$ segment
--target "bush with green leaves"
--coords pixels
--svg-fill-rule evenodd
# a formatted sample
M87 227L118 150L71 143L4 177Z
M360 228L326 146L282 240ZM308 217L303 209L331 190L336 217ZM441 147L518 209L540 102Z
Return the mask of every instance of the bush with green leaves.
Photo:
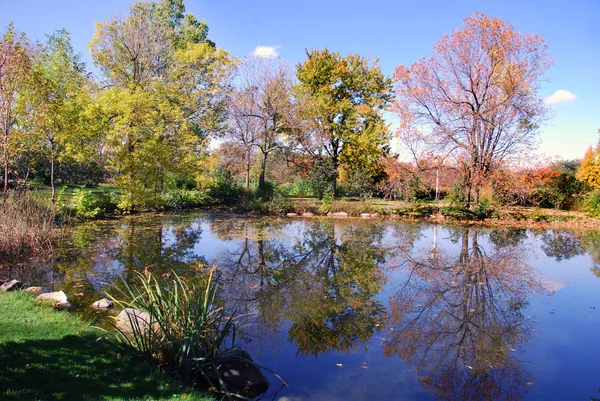
M373 197L377 193L377 188L372 174L362 169L354 170L349 174L347 179L342 188L345 195L359 197L365 199Z
M589 193L585 199L584 204L584 209L587 214L592 217L596 217L596 218L600 217L600 191L594 191Z
M317 158L307 173L307 182L311 187L314 195L321 199L329 192L335 195L334 192L338 173L331 159L327 158Z
M334 195L332 191L327 191L324 195L319 209L321 213L325 214L331 211L332 206L335 199Z
M200 207L210 204L211 198L206 191L195 189L187 189L184 188L180 189L175 189L167 191L164 196L164 200L165 206L173 208Z
M210 184L207 192L213 203L232 203L243 197L244 191L242 187L232 179L231 175L226 171L218 171L215 181Z
M490 204L490 203L486 201L482 201L475 205L472 209L466 208L460 205L453 204L449 206L440 209L441 214L445 216L461 220L482 220L493 217L497 217L497 214Z
M77 217L83 219L92 219L100 216L107 212L116 210L119 199L119 195L114 192L106 191L94 192L88 189L80 189L78 188L73 191L72 205ZM61 189L58 199L60 200L62 197L63 190Z

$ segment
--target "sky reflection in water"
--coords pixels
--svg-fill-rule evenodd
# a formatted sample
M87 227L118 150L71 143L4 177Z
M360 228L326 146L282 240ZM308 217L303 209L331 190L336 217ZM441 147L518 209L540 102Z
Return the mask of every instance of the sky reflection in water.
M243 346L259 362L281 375L290 386L276 393L275 399L295 400L402 399L579 399L600 398L600 378L595 367L600 358L597 336L600 328L600 234L506 229L494 230L454 226L435 226L391 221L258 219L196 213L178 215L150 216L76 226L54 262L38 263L35 267L13 266L2 274L65 289L81 310L97 298L108 282L131 271L147 269L164 274L173 268L184 276L195 276L197 264L217 265L224 296L245 316ZM271 377L273 392L277 389L277 379Z

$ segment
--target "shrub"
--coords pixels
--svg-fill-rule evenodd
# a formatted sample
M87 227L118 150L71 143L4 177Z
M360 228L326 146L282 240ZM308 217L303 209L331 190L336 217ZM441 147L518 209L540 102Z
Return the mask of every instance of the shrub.
M211 199L207 192L195 189L173 189L164 194L164 201L166 206L174 208L196 207L208 205Z
M360 169L351 172L348 177L343 187L344 194L348 196L356 196L364 199L371 198L377 191L373 176L365 170Z
M594 191L589 193L585 199L584 204L584 209L587 214L592 217L600 217L600 191Z
M95 218L105 213L106 211L115 209L119 197L115 193L109 192L104 192L94 193L90 190L80 189L75 189L73 193L73 207L78 218L86 219Z
M283 214L289 212L291 212L293 208L285 202L284 196L280 192L276 192L273 196L268 207L270 212L277 214Z
M446 217L450 217L461 220L481 220L492 217L497 216L496 212L494 210L488 202L484 201L476 204L474 208L470 209L460 206L454 204L450 206L441 208L440 213Z
M308 172L307 178L307 182L312 188L312 193L321 199L329 192L334 193L335 185L338 175L338 173L331 160L326 158L319 158L314 163Z
M208 194L213 202L218 203L232 203L241 198L243 193L242 187L231 179L227 174L222 173L218 175L216 180L208 186Z
M330 211L332 206L335 199L333 192L334 191L328 191L323 195L322 202L319 209L321 213L325 214L329 212Z
M528 216L528 218L534 221L539 222L549 221L550 220L550 216L545 213L539 208L535 208L533 212Z

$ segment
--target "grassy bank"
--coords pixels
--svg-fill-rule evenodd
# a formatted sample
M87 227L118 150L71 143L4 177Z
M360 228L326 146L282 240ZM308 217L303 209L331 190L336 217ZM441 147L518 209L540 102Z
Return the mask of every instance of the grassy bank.
M31 296L21 292L0 293L0 379L0 399L8 401L15 400L190 400L207 401L211 399L177 382L165 378L153 364L130 355L123 355L109 345L96 341L98 333L82 320L65 312L58 312L46 307L39 306Z

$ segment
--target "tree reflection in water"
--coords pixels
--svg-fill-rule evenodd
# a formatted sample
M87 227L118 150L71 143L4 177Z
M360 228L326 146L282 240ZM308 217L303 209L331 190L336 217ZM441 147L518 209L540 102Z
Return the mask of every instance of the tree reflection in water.
M406 253L404 267L407 271L407 280L390 299L389 308L388 336L384 344L384 351L387 356L398 355L416 369L420 381L426 390L440 399L475 400L519 399L525 394L529 375L524 365L513 353L532 337L534 323L522 314L531 294L545 290L525 261L525 250L517 245L498 248L488 253L479 242L482 235L478 230L465 227L455 233L461 246L457 256L435 248L425 257L418 258Z
M297 345L297 354L316 356L332 352L347 352L365 344L375 332L381 329L384 312L384 306L374 298L381 290L386 280L380 267L385 261L385 253L380 245L383 229L381 224L372 224L360 227L350 224L339 225L334 222L317 221L307 222L297 237L284 237L276 226L248 221L245 229L247 233L239 249L221 256L217 262L222 273L226 275L232 289L248 313L255 312L255 321L259 326L256 334L264 337L266 332L276 333L285 321L289 321L288 339Z

